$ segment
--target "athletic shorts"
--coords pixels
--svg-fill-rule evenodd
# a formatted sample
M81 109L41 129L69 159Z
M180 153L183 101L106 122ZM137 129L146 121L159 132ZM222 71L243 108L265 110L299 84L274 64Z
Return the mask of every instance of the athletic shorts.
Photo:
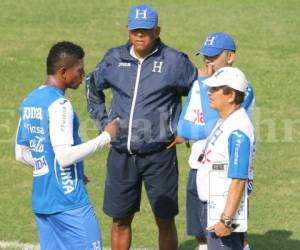
M187 234L192 236L199 237L206 237L207 235L207 202L203 202L199 199L197 191L196 179L197 173L197 169L190 169L187 185L186 204L186 212L187 230Z
M232 233L231 235L224 237L217 237L214 232L209 232L208 235L208 250L243 250L244 246L244 233Z
M107 164L107 174L105 183L104 202L103 209L106 214L114 218L123 218L132 215L140 209L142 181L144 181L145 189L153 212L156 217L163 219L170 219L175 217L178 213L178 166L177 162L176 149L174 148L149 154L130 154L118 151L111 147L108 157Z
M41 250L52 250L56 249L63 250L72 250L76 249L81 250L102 250L102 244L100 231L94 210L91 204L80 208L53 214L35 214Z

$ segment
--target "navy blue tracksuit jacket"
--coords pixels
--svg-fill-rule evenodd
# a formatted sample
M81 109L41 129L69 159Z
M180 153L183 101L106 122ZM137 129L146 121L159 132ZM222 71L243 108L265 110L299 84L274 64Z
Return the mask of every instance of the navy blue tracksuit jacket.
M173 139L176 134L177 124L181 110L181 96L187 95L189 90L193 83L197 78L197 71L186 55L165 45L158 39L156 46L152 53L141 63L136 59L130 55L130 49L132 45L128 43L122 46L110 49L87 79L86 84L87 89L88 111L93 119L94 119L99 130L103 130L108 121L116 117L120 117L120 134L116 141L112 144L114 148L122 152L135 153L149 153L162 150ZM111 88L113 94L109 111L108 113L106 112L105 97L103 89Z

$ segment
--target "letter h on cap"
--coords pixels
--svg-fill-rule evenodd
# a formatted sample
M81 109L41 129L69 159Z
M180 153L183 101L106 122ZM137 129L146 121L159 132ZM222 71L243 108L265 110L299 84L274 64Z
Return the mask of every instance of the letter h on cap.
M212 46L214 41L216 37L217 36L210 36L206 39L205 44L206 45Z
M136 9L136 14L135 18L138 19L147 19L147 9L141 9L143 10L139 9Z

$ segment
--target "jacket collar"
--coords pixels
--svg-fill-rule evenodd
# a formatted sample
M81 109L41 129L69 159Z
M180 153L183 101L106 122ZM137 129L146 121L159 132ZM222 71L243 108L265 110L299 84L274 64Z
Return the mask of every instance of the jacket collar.
M132 44L129 40L123 47L120 54L121 59L129 61L136 61L136 59L131 56L130 53L130 49L132 45ZM161 51L164 46L165 48L165 45L161 42L160 38L158 38L155 45L153 50L149 56L148 57Z

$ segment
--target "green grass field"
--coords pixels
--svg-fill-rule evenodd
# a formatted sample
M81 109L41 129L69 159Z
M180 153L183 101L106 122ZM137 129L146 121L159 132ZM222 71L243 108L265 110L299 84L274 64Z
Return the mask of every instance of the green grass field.
M187 53L198 67L201 63L201 59L194 56L207 34L214 31L226 31L235 38L238 48L236 65L242 69L253 84L256 96L256 110L254 122L257 130L257 146L255 178L255 190L250 202L250 221L249 238L252 250L300 250L300 155L300 99L299 95L300 63L300 2L296 0L229 0L225 1L219 0L206 1L202 0L153 0L147 2L159 11L162 30L161 38L164 42ZM14 157L14 138L18 119L17 106L29 92L45 80L45 59L51 45L60 40L70 40L82 45L86 52L85 64L87 73L91 71L109 48L124 43L127 38L125 28L128 10L133 5L142 1L109 0L64 0L0 0L0 167L0 241L16 241L35 244L38 242L34 219L31 210L31 170L15 162ZM110 220L102 211L103 188L106 169L105 165L107 150L88 158L85 162L87 175L92 179L88 186L90 195L102 228L104 247L110 247ZM144 194L140 213L136 214L133 226L133 248L142 248L157 249L157 231L148 202ZM179 192L180 212L176 220L181 250L195 249L195 242L185 234L185 189L188 170L187 162L189 150L179 145L180 181ZM83 85L78 91L69 91L68 94L81 120L83 140L91 139L97 132L86 111L86 104Z

